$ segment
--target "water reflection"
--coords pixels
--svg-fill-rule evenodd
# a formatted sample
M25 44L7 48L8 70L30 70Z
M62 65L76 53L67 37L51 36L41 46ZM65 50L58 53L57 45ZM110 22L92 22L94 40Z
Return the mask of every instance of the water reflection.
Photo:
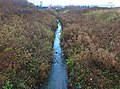
M54 48L54 57L51 71L49 77L48 83L45 85L43 89L67 89L67 74L65 61L63 59L62 54L62 50L60 44L60 39L62 28L61 24L59 20L57 20L58 24L58 27L55 33L54 45L53 50Z

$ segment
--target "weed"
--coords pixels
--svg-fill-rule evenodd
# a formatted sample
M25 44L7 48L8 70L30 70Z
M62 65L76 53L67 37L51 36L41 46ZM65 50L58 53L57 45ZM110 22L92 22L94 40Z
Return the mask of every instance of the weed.
M91 9L84 10L76 9L70 9L69 12L65 13L62 10L60 13L61 21L63 22L62 43L63 49L68 59L67 62L68 68L69 84L69 88L72 89L79 89L79 86L84 89L119 89L120 81L119 83L120 78L119 76L120 72L119 67L120 69L120 61L119 63L120 56L118 56L120 48L118 45L120 44L119 38L120 32L119 30L120 26L120 21L119 16L120 18L119 12L119 8L118 10L114 9L108 9L95 8Z
M2 87L4 88L2 89L13 89L13 85L11 81L8 81L6 85Z

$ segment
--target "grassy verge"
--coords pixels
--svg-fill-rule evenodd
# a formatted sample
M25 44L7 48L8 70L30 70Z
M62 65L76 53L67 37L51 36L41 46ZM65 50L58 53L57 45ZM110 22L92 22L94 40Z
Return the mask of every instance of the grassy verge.
M69 81L69 89L119 89L120 87L120 46L119 48L120 43L119 39L120 35L120 25L119 27L120 21L119 9L98 9L78 10L72 9L74 10L64 11L60 12L60 16L63 23L62 43L63 48L66 56L67 56L68 73Z

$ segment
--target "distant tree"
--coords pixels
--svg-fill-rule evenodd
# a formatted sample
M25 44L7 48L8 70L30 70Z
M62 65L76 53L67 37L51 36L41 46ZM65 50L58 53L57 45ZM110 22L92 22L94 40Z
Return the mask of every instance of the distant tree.
M25 9L32 8L34 6L31 2L30 4L27 0L0 0L0 9L7 11L11 11L21 9Z

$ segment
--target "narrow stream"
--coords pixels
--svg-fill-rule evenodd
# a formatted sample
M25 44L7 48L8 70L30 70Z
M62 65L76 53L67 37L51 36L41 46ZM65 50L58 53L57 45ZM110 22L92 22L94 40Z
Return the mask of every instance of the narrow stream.
M48 83L41 89L68 89L67 86L67 73L65 60L63 60L63 58L62 53L63 55L60 43L61 34L62 28L62 26L59 20L57 20L58 24L58 28L57 28L55 33L54 46L53 48L54 52L54 56L53 54L54 57L51 71L49 76Z

